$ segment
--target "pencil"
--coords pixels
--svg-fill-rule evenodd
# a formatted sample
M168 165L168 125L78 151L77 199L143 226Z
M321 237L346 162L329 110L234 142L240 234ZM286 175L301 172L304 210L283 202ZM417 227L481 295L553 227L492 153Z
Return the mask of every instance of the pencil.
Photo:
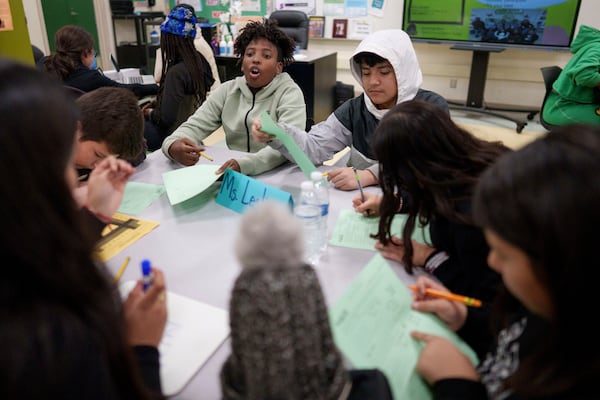
M198 152L198 155L207 159L211 161L213 161L215 160L211 157L201 152Z
M358 188L360 192L361 197L361 201L364 202L365 200L364 193L360 180L358 173L355 167L352 167L353 170L355 175L355 178L357 182Z
M130 259L129 255L124 261L114 279L114 283L118 283L121 277L129 263Z
M427 296L434 297L460 302L468 306L475 307L481 307L482 303L481 300L476 299L469 297L448 292L445 292L433 289L428 288L424 291ZM416 292L419 289L414 285L409 285L408 288Z

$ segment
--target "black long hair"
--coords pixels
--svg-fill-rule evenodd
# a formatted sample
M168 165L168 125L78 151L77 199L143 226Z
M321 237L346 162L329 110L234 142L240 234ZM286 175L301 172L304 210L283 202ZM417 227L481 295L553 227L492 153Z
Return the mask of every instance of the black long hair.
M418 219L421 225L426 225L436 215L441 215L451 221L464 224L473 224L470 215L463 210L463 202L469 202L474 188L482 172L508 149L499 142L488 142L477 138L455 124L447 113L441 112L437 106L427 102L412 100L395 105L381 120L374 134L374 152L380 166L380 184L383 194L380 210L379 230L375 237L385 245L391 240L391 226L394 216L399 210L402 201L409 204L407 220L403 232L403 242L405 249L403 262L408 272L412 272L413 264L412 260L413 252L411 237Z
M125 321L120 300L103 266L95 263L91 257L95 242L85 228L66 179L66 172L72 162L78 116L77 108L58 82L33 68L0 58L0 176L5 189L0 197L0 257L4 266L0 283L0 336L3 346L0 364L8 373L1 375L0 398L40 398L52 393L64 393L74 377L68 375L83 355L68 350L85 346L104 353L115 388L124 398L147 399L130 347L126 341Z
M157 96L157 115L160 115L160 110L162 94L165 86L164 84L169 68L179 62L183 62L190 76L194 91L194 107L198 108L204 101L212 83L207 85L207 68L208 64L202 55L196 49L194 45L194 39L190 37L186 37L166 32L162 32L160 40L160 46L162 58L162 73L160 79L160 84ZM189 9L195 14L193 7L186 4L176 6Z
M589 320L580 316L594 316L597 312L597 291L592 288L600 279L600 263L597 253L598 244L597 233L600 221L600 127L574 125L555 129L544 137L511 154L504 155L482 176L475 192L473 203L473 217L478 226L489 230L525 253L529 259L537 280L542 284L552 302L553 314L548 327L536 341L537 348L523 359L508 384L520 398L546 398L577 387L596 387L600 369L600 347L593 345L597 339L597 332L589 327ZM522 304L505 289L500 294L492 318L496 330L507 326L512 312Z

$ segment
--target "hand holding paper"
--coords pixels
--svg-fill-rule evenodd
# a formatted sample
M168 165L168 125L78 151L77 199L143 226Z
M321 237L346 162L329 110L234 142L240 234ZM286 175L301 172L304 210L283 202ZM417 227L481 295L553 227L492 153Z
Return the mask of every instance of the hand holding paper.
M276 136L276 137L287 149L297 164L309 179L311 173L317 169L307 156L293 139L271 119L268 113L264 112L261 115L261 119L262 131Z

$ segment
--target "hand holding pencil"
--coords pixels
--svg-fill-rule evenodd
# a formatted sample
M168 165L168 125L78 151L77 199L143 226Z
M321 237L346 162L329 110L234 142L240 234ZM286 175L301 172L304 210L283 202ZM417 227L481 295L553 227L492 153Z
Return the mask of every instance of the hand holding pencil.
M416 311L434 314L438 317L452 330L456 332L463 326L466 320L469 307L464 300L464 296L460 296L450 292L443 285L433 278L429 276L419 276L415 284L408 286L414 293L414 300L411 307ZM482 303L473 298L472 306L480 305Z
M449 292L427 288L425 290L425 295L431 297L444 299L459 302L472 307L481 307L482 303L480 300L465 296L456 294ZM418 291L419 290L416 285L409 285L408 288L414 291Z

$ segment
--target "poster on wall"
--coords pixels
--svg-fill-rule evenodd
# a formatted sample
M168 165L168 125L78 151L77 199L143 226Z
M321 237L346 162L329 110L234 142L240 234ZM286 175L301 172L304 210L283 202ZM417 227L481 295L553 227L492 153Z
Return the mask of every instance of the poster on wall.
M368 4L368 0L346 0L346 13L345 11L347 17L362 17L367 15Z
M384 14L383 15L383 11L385 4L385 0L371 0L369 4L369 11L368 9L369 14L378 17L382 18Z
M324 38L325 17L323 16L309 16L309 38Z
M334 19L333 22L333 28L332 37L335 38L345 38L347 37L348 25L348 20L346 19Z
M242 10L245 11L257 12L261 12L261 4L259 0L242 0Z
M349 25L347 38L349 39L362 40L373 32L373 25L370 20L364 19L351 19Z
M274 10L282 10L286 9L303 11L308 15L316 15L316 0L291 1L289 0L275 0L275 5Z
M326 16L338 16L343 17L345 14L345 0L323 0L323 14Z
M10 8L9 0L0 0L0 31L10 31L14 30L13 22L11 13Z

